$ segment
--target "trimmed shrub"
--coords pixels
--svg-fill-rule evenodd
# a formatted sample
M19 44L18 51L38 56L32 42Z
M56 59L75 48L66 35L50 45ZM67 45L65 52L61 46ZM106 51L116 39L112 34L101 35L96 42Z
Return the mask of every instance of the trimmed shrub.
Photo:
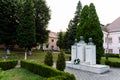
M75 76L72 74L63 72L55 69L46 65L44 65L36 63L23 60L21 62L21 67L26 69L30 71L43 77L47 77L46 78L45 80L75 80Z
M107 55L109 57L114 57L119 58L119 54L112 54L108 53L110 54L104 54Z
M1 67L0 69L0 73L2 71Z
M64 50L65 54L71 54L71 51L68 49L66 49Z
M18 61L16 60L8 60L4 61L0 61L0 68L2 68L2 70L7 70L13 68L17 65Z
M45 56L44 64L49 65L47 66L52 66L53 64L53 56L51 51L47 51L46 55Z
M65 55L63 51L61 51L58 55L57 61L56 64L56 69L61 70L59 71L64 71L64 70L66 66L65 59Z
M112 62L108 60L107 61L106 59L105 64L110 66L113 67L120 67L120 62Z

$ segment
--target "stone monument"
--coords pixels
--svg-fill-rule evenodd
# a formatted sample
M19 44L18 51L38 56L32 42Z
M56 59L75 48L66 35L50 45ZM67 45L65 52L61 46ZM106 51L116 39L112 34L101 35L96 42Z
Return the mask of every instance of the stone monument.
M72 57L71 61L66 61L66 66L69 67L76 69L79 69L92 72L97 73L102 73L106 72L110 70L110 67L106 65L100 65L96 64L96 47L92 41L92 38L89 38L89 40L88 44L85 43L83 38L84 37L80 36L80 40L77 44L77 40L75 40L75 44L71 46L71 57Z
M72 57L71 61L73 62L77 57L77 39L75 39L75 42L73 46L72 44L71 51L71 59Z
M85 62L85 52L84 47L86 46L86 42L85 44L83 36L80 36L80 40L78 44L77 42L77 58L80 59L81 64L83 62Z
M89 64L96 64L96 46L93 44L92 39L93 38L89 38L89 42L88 45L85 46L85 50L86 54L85 52L86 57L85 62Z

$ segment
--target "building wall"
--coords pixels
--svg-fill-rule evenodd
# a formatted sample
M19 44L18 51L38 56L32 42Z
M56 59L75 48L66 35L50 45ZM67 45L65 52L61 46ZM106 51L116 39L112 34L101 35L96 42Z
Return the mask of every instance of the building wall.
M104 47L106 53L107 45L108 47L108 49L112 49L113 51L113 53L118 54L120 53L120 41L119 43L120 32L113 32L109 33L108 38L112 38L112 43L108 43L108 45L107 44L106 40L105 39L107 37L107 33L104 32L104 41L103 47Z
M49 35L48 43L45 43L43 47L44 50L52 50L59 51L60 50L58 46L57 45L58 36L57 33L53 32L50 32Z

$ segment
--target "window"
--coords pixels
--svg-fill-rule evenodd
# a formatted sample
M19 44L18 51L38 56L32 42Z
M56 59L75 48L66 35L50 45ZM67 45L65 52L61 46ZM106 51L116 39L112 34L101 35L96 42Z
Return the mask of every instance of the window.
M46 48L48 48L48 45L46 45Z
M55 46L51 46L52 51L54 47Z
M105 39L105 43L112 43L112 38L108 38L106 37Z
M105 43L107 43L107 36L105 39Z
M118 40L120 44L120 36L118 39Z
M105 53L107 53L107 47L105 50Z
M109 53L113 53L113 49L109 49L108 51Z
M54 39L50 40L53 42L54 42Z

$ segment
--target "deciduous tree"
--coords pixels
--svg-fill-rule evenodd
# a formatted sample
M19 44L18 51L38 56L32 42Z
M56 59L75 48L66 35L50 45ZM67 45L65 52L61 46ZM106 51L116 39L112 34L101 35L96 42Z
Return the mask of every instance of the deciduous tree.
M34 10L34 6L32 0L25 0L25 2L23 4L23 9L20 15L20 20L19 27L17 29L17 40L18 44L20 47L24 47L25 49L25 59L27 58L26 55L27 57L27 52L28 52L30 48L31 50L32 45L36 42L36 36L35 38L36 33L35 22Z
M47 30L48 25L50 18L50 10L48 6L47 5L45 0L34 0L35 14L35 19L36 33L36 42L41 44L45 43L48 39L49 30Z
M17 0L0 0L0 44L4 44L5 45L7 50L9 49L10 45L14 45L16 42L16 29L18 25L18 4Z

